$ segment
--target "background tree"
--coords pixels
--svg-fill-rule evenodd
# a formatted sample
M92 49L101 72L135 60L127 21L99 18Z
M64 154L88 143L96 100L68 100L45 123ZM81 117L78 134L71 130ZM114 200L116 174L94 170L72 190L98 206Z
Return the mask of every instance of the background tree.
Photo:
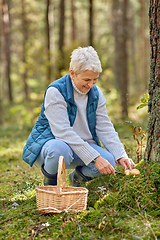
M71 0L71 30L72 28L71 35L71 41L74 42L75 42L76 38L76 32L75 17L75 9L74 0Z
M115 74L117 85L120 91L121 95L121 101L122 115L124 116L128 116L128 57L127 48L128 28L128 23L127 16L129 0L125 0L121 1L120 0L117 0L113 1L113 8L112 6L113 14L113 31L115 42Z
M92 46L93 46L93 31L94 33L93 24L93 0L89 0L89 45Z
M147 91L148 85L148 55L146 49L148 48L149 50L149 45L147 44L146 33L146 25L148 25L148 18L146 24L146 1L144 0L139 0L140 2L140 23L141 21L140 28L140 34L141 40L139 45L141 53L141 64L140 62L141 68L140 74L141 80L145 81L144 82L144 87L145 91Z
M50 22L51 2L52 1L48 0L46 2L46 41L47 49L46 47L47 51L47 61L46 65L47 71L46 75L47 79L46 84L49 85L51 81L51 75L52 77L51 69L52 71L51 64L51 42L50 37L51 39L50 34Z
M22 27L21 25L22 33L22 62L23 66L22 75L22 79L24 87L25 98L28 99L29 99L29 88L27 82L28 69L27 60L27 50L28 34L28 24L26 14L27 16L26 9L26 4L25 0L21 0L22 10L21 19L22 17Z
M146 159L149 160L149 159L153 160L160 161L160 1L156 1L152 0L150 2L149 16L150 24L150 44L151 48L150 67L150 73L149 92L149 96L148 109L149 113L148 134L147 144L146 151Z
M10 23L10 18L9 7L10 1L4 0L2 2L2 7L3 25L3 29L4 43L4 47L5 65L5 72L7 84L8 94L9 101L12 103L13 101L12 90L12 86L10 77L11 65L11 53L10 49L11 43Z
M3 70L3 66L2 61L3 63L2 48L3 48L2 45L2 24L3 26L2 21L2 11L0 11L0 125L2 125L3 121L3 115L2 100L3 100L2 95L2 91L3 93L2 88L2 80ZM0 8L2 9L2 1L0 4Z
M65 32L65 0L60 0L59 11L60 16L59 25L59 41L58 45L59 51L59 55L60 57L58 62L59 70L59 76L61 76L61 72L64 68L64 48L63 50L64 46Z

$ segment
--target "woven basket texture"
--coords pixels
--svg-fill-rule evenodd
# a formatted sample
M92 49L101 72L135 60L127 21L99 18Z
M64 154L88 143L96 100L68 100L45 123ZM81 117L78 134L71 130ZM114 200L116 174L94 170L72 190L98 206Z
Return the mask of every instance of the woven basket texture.
M66 186L66 177L65 166L64 157L60 155L59 162L57 180L57 186L45 186L37 187L36 190L36 196L37 206L38 210L44 213L60 213L67 210L78 212L81 212L85 210L87 206L87 201L88 191L87 189L82 187L78 187ZM63 172L63 177L62 186L61 183L61 175Z

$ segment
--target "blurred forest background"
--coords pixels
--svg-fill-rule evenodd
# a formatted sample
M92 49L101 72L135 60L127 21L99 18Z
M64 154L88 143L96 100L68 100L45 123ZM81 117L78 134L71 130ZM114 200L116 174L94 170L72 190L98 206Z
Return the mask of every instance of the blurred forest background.
M21 124L27 123L33 124L40 110L44 92L47 85L51 82L68 73L71 51L78 46L87 46L92 45L97 51L102 63L103 73L101 73L98 84L102 89L107 99L109 113L113 119L123 119L127 117L134 120L139 120L140 122L147 121L147 108L142 109L140 114L136 109L142 96L147 93L149 78L150 67L149 22L149 0L66 0L48 0L44 1L40 0L1 0L1 7L0 48L1 52L0 57L0 124L7 123L15 113L19 113L19 117L12 120ZM143 112L145 115L145 119L140 116ZM31 102L37 104L31 105ZM28 114L31 110L32 114ZM28 106L31 107L29 111Z

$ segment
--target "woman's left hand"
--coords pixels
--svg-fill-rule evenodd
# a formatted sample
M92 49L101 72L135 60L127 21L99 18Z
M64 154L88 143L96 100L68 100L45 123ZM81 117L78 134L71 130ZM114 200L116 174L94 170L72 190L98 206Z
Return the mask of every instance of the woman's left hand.
M117 162L124 167L125 171L129 166L129 170L132 170L134 168L135 164L132 160L131 158L127 158L123 157L119 159L118 158Z

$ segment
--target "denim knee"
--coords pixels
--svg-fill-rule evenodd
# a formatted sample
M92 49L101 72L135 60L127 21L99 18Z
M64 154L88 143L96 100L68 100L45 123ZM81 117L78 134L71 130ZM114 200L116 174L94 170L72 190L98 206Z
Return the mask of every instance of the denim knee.
M73 159L72 155L73 155L72 151L68 145L64 142L60 140L59 140L56 139L48 141L44 146L42 150L44 152L42 153L44 158L44 168L47 172L51 174L55 174L57 173L59 157L62 156L64 157L65 161L66 169L69 164L70 164Z

